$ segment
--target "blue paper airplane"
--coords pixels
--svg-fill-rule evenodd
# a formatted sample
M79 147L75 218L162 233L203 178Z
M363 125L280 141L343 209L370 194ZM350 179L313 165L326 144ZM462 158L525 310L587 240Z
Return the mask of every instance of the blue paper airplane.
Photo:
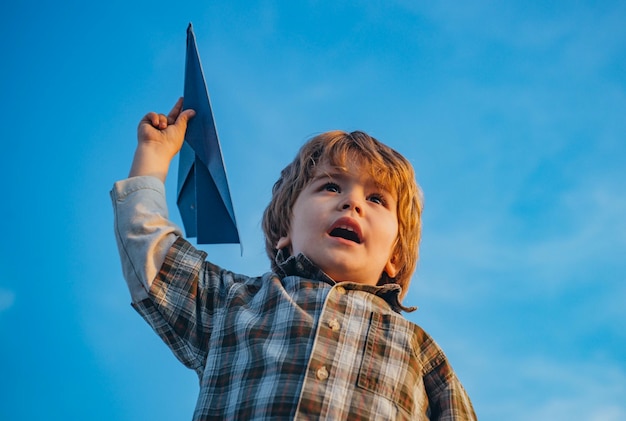
M194 109L197 115L189 121L183 145L179 155L178 188L177 202L187 237L197 237L197 244L241 243L236 222L220 145L201 64L191 23L187 30L187 43L185 72L183 109Z

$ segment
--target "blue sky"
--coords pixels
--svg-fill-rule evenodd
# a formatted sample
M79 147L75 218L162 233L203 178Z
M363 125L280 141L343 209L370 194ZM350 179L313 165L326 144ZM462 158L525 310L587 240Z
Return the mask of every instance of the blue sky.
M403 153L414 165L426 199L421 259L405 302L421 308L408 318L424 327L442 345L469 393L481 420L626 420L626 26L626 5L619 1L537 2L419 2L402 0L376 1L247 1L178 3L112 1L106 2L14 2L4 6L0 19L2 124L3 240L0 246L0 419L178 420L191 418L197 391L196 375L182 366L130 306L113 236L109 191L114 181L126 177L135 147L137 122L148 110L166 112L182 93L186 26L193 22L218 126L244 248L243 257L236 245L204 246L214 262L251 276L268 270L259 221L274 181L307 137L331 129L364 130ZM174 204L175 176L167 181L172 218L180 221Z

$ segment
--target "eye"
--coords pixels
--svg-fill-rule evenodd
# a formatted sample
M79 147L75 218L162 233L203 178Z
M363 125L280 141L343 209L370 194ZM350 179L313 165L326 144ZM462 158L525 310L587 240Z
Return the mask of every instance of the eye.
M387 203L383 195L381 194L373 194L368 197L368 200L374 203L384 206L386 206Z
M340 192L340 188L338 184L331 182L327 182L322 186L322 190L329 191L329 192L338 193Z

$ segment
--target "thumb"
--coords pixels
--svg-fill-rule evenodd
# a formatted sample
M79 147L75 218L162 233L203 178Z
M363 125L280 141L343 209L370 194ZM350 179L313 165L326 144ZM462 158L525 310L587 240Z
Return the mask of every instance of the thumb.
M186 130L188 123L188 121L196 115L195 111L192 109L187 109L179 114L174 124L180 129L184 132Z

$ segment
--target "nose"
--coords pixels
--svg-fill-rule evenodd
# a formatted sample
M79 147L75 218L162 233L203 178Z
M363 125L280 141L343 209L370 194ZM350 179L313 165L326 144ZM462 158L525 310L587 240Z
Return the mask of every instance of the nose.
M353 209L357 214L361 215L363 210L362 205L359 204L358 200L357 200L352 196L354 195L347 195L341 203L341 207L340 205L341 210L346 210Z

